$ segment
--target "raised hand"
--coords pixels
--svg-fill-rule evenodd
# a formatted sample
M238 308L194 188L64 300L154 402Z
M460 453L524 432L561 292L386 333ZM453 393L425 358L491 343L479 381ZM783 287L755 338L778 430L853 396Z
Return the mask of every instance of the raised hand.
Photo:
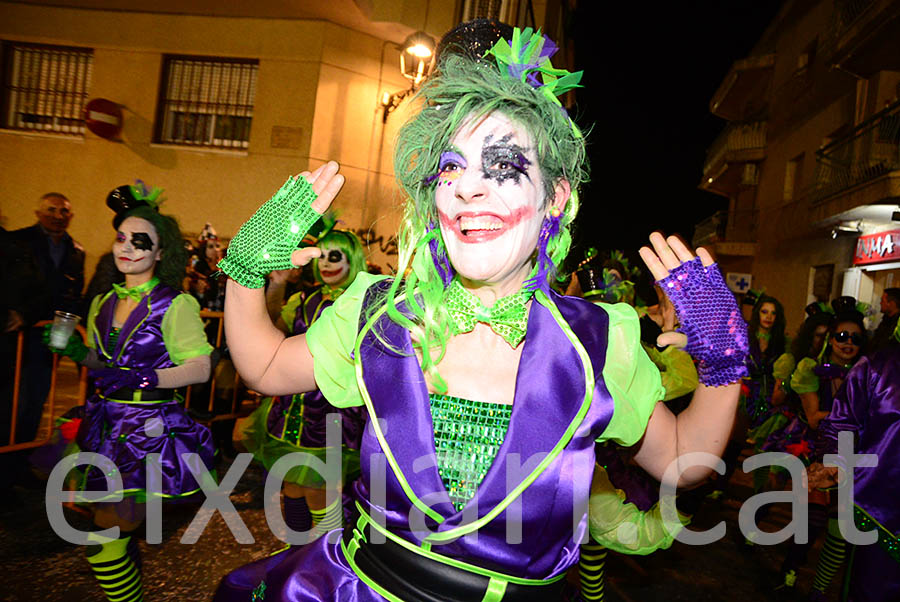
M81 363L85 359L88 354L88 349L82 339L80 334L76 332L71 335L65 348L61 349L56 348L50 345L50 333L52 328L52 324L46 324L42 332L42 342L52 353L69 357L76 362Z
M735 382L748 373L744 363L749 348L746 327L733 295L727 287L710 254L703 248L698 249L696 257L678 237L671 236L667 239L655 232L649 237L653 248L642 247L639 252L648 268L674 306L679 318L681 332L687 336L686 350L698 363L698 373L701 383L708 386L720 386Z
M218 263L219 268L239 284L248 288L261 288L265 283L264 275L275 270L289 269L296 266L291 257L301 265L317 255L315 251L304 250L294 255L298 245L310 228L328 208L344 183L344 177L338 173L339 167L336 162L331 161L310 173L306 172L290 178L272 198L260 207L248 221L244 223L229 245L226 257Z

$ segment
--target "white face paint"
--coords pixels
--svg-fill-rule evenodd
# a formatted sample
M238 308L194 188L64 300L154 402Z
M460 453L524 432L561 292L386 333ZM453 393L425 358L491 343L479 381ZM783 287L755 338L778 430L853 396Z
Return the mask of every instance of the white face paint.
M486 284L504 284L515 291L527 277L532 267L531 257L535 250L542 223L550 207L545 201L545 191L536 153L528 132L500 113L493 113L484 118L466 121L452 139L450 147L444 151L441 157L435 192L435 201L439 216L441 232L453 267L464 280Z
M346 254L335 245L323 245L321 248L322 252L322 256L317 259L317 267L324 283L330 286L340 286L348 276L350 268L349 259Z
M121 224L117 232L115 241L112 246L116 266L123 274L140 275L152 273L161 257L161 249L158 235L153 224L146 220L136 217L128 217Z

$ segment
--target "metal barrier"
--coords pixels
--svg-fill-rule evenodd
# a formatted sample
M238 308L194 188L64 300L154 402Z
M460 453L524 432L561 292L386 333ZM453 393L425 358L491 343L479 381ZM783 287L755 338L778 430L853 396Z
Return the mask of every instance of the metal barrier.
M18 332L16 350L9 439L7 445L0 446L0 453L38 447L48 442L52 436L56 395L57 373L61 357L53 353L50 386L47 401L49 407L44 408L49 417L45 436L41 436L42 430L39 425L38 434L34 440L15 444L18 415L19 395L21 388L21 378L26 330L24 329ZM84 404L87 393L87 367L81 366L79 372L79 382L77 400L79 404ZM48 324L53 324L49 319L35 323L31 328L42 328ZM77 325L75 330L85 339L86 331L81 325Z
M210 414L210 418L197 418L196 413L192 416L199 422L207 423L243 417L250 413L259 403L261 395L254 391L247 389L248 399L240 399L240 376L235 369L232 390L231 409L229 413L221 414L214 414L216 387L215 366L212 366L213 372L211 376L208 403L205 411ZM212 320L218 320L214 347L219 350L222 346L224 327L224 313L220 311L200 310L200 317L207 324ZM186 391L184 403L185 409L190 408L192 393L192 386L189 386Z

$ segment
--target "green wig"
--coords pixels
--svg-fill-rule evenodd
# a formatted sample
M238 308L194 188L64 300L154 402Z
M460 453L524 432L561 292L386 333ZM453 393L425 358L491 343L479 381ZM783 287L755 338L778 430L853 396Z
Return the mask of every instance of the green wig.
M443 56L437 75L425 83L417 96L423 107L399 130L394 155L394 171L407 198L398 237L399 255L398 274L407 274L405 279L396 278L384 301L388 315L394 321L410 330L422 354L422 367L439 390L446 386L435 368L443 356L451 332L443 301L453 273L439 228L435 199L435 180L441 153L450 148L452 139L466 122L498 112L528 132L536 154L545 189L545 207L554 196L556 185L562 180L567 181L571 190L560 219L559 232L548 241L547 252L555 268L566 258L571 242L570 227L579 207L578 189L587 178L585 140L551 91L553 76L544 76L547 85L535 87L536 78L525 78L531 72L523 72L521 77L513 77L505 66L454 54ZM411 317L400 312L394 303L398 296L404 300ZM526 31L531 41L546 40L539 35L530 38L530 29Z
M335 288L345 289L353 282L357 274L366 269L365 251L361 242L357 235L348 230L333 230L318 240L317 246L321 247L328 246L337 248L348 258L349 266L348 275L342 284ZM322 282L318 259L313 262L313 272L317 281Z
M177 221L174 217L162 214L149 205L141 205L124 213L120 223L129 217L135 217L143 219L151 223L157 232L162 253L160 259L155 268L154 274L161 282L178 290L182 290L189 256L184 244L184 240Z

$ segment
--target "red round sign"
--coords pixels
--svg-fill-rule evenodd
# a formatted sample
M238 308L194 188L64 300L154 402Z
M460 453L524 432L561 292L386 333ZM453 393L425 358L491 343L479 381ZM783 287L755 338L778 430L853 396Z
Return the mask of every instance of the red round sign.
M85 106L83 112L83 118L88 129L95 134L106 139L117 139L121 130L123 119L122 112L119 105L112 101L101 98L97 98L89 101Z

